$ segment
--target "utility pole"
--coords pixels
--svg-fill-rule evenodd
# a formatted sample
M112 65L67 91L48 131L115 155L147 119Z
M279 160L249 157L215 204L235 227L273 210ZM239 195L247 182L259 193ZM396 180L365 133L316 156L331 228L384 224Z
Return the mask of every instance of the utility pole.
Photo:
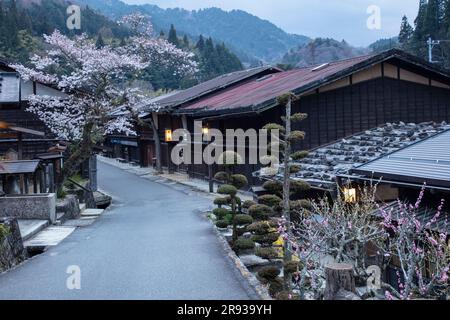
M439 40L432 40L432 39L430 36L427 42L428 46L428 50L429 62L431 63L435 63L435 61L433 61L433 50L434 46L439 45L441 41Z

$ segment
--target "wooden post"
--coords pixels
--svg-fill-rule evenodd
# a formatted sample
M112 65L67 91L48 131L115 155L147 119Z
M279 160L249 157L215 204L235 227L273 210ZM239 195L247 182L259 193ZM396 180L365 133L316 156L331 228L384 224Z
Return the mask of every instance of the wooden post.
M340 289L354 293L356 292L355 285L355 279L354 275L353 266L346 264L330 263L332 264L327 265L325 271L326 281L326 285L324 297L325 300L334 300L337 293Z
M214 188L213 173L213 167L212 165L208 165L208 170L209 186L209 192L212 193L214 192Z

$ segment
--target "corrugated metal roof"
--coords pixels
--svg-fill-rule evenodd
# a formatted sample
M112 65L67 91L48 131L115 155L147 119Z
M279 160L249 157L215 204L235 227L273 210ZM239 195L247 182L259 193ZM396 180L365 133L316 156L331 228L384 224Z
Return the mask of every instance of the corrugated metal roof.
M20 98L20 79L17 73L7 72L0 72L0 103L12 103L19 102Z
M0 174L17 174L34 173L36 170L40 162L39 160L25 160L21 161L0 161Z
M201 96L215 91L219 89L225 88L231 85L249 78L254 77L263 72L279 72L282 70L269 66L261 67L234 72L220 76L187 89L165 97L157 101L163 108L168 106L173 107L188 102Z
M422 141L356 168L353 173L368 175L375 178L386 177L395 178L401 180L407 178L410 183L413 180L418 183L423 183L427 182L429 185L450 187L450 129Z
M206 109L210 111L215 110L235 109L255 106L276 98L280 95L306 86L336 74L342 71L352 67L373 57L373 55L368 55L329 63L328 65L317 70L313 70L318 66L313 66L269 75L261 79L248 81L243 84L218 93L208 98L202 99L199 101L188 105L182 109L187 112L197 110Z

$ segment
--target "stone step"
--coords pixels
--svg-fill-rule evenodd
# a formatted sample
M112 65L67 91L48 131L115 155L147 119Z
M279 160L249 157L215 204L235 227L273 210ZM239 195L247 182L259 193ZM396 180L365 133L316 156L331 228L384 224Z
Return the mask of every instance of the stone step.
M23 219L18 219L18 223L21 235L23 241L25 241L31 238L41 231L45 229L50 224L48 220Z
M76 229L75 227L61 226L52 226L47 228L40 232L30 239L24 242L24 247L27 248L40 249L44 249L50 246L55 246L57 245L66 238Z
M86 210L86 204L85 203L81 203L79 204L80 212L84 212L82 211Z
M105 209L87 209L82 212L81 213L81 217L97 217L103 214L104 210Z

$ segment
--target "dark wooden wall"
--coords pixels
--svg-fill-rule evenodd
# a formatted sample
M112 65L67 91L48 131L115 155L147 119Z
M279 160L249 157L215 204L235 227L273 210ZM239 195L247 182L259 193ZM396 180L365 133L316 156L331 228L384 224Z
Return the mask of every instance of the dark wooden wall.
M309 114L309 118L293 127L297 130L302 130L306 132L306 139L296 147L300 149L308 150L384 124L388 122L413 122L417 123L431 121L440 122L445 121L450 122L450 90L389 78L378 78L331 91L306 96L293 105L293 112L300 112ZM279 122L282 114L281 108L274 108L259 115L245 116L223 120L210 122L210 127L218 128L223 130L227 128L259 129L269 122ZM207 166L196 165L189 168L192 174L201 177L207 175ZM249 177L258 167L253 165L245 165L240 167L240 171ZM189 122L194 120L189 118ZM256 183L254 179L251 183Z

